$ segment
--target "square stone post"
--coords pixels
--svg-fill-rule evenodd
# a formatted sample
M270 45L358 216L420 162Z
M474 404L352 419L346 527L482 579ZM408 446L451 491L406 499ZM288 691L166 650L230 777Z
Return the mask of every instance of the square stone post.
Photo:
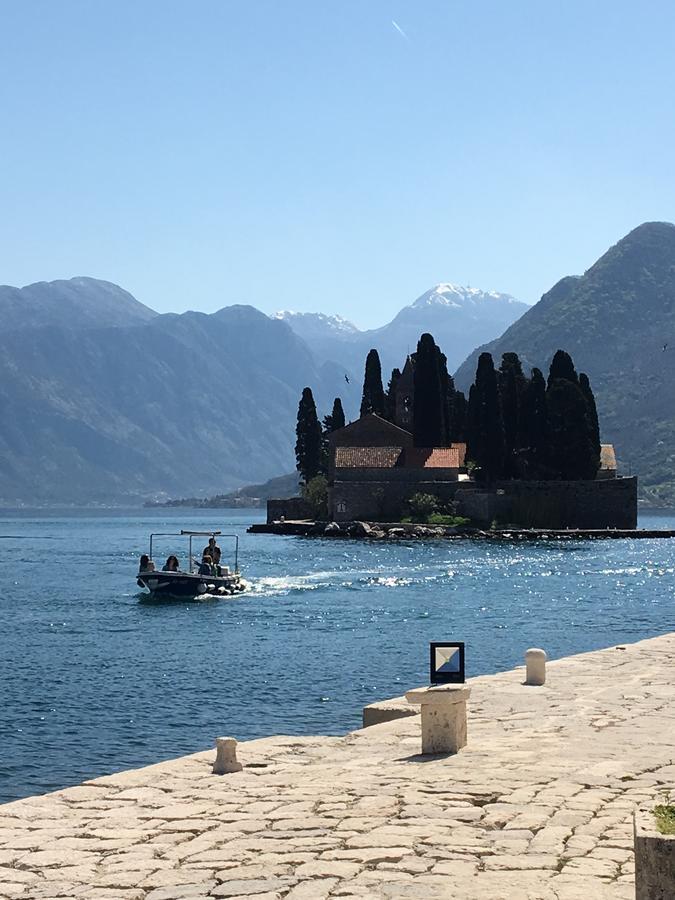
M659 801L655 800L649 804L641 807L634 814L635 892L636 900L672 900L675 896L675 835L663 834L658 830L653 808Z
M455 753L467 744L467 710L466 705L471 689L464 684L447 684L415 689L407 692L405 696L409 703L421 705L422 747L422 754Z

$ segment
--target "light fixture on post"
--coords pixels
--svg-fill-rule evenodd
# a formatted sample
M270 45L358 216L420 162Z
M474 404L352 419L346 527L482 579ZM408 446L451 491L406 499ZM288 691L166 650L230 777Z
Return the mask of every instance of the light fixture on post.
M446 753L456 753L467 744L467 702L471 689L465 685L465 647L463 642L430 642L430 686L406 692L406 699L412 704L421 706L422 754Z
M465 680L465 642L443 641L445 642L430 642L430 684L463 684Z

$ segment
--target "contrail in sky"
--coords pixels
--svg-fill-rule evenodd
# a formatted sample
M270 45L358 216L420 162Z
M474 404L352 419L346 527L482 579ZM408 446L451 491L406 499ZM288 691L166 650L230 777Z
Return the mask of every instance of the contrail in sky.
M396 30L404 39L409 41L409 37L408 36L405 32L395 20L391 20L391 23Z

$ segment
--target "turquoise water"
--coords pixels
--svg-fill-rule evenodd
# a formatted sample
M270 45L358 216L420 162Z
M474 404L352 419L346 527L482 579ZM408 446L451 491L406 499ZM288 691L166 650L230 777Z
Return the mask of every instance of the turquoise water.
M2 613L0 737L0 801L47 791L104 773L150 763L209 747L216 735L229 734L241 739L277 733L341 733L359 725L362 706L426 681L428 640L466 640L468 675L503 670L520 663L527 646L542 645L553 657L633 640L675 629L675 540L615 541L489 545L467 541L388 544L246 535L246 525L261 519L260 510L230 514L159 510L134 514L58 515L5 513L0 518L0 609ZM235 531L241 536L242 570L254 585L245 596L194 603L140 603L134 576L150 531L174 531L182 527ZM674 516L642 516L644 527L675 527ZM182 547L165 544L165 555Z

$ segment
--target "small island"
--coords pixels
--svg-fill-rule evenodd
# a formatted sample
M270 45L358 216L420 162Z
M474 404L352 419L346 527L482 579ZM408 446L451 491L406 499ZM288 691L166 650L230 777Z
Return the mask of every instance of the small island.
M301 496L267 500L267 524L284 533L364 534L363 522L370 534L425 534L452 534L500 529L597 532L605 530L633 531L637 524L637 477L618 475L614 446L602 443L595 401L588 375L576 371L572 358L562 349L554 354L547 377L535 367L528 378L516 353L504 353L498 370L489 352L481 354L468 398L456 389L444 355L430 334L424 334L401 370L394 369L385 392L377 350L368 352L359 419L346 425L340 398L336 398L331 414L320 423L310 387L304 389L298 410L296 456L301 482ZM313 523L313 529L298 532L300 522Z

